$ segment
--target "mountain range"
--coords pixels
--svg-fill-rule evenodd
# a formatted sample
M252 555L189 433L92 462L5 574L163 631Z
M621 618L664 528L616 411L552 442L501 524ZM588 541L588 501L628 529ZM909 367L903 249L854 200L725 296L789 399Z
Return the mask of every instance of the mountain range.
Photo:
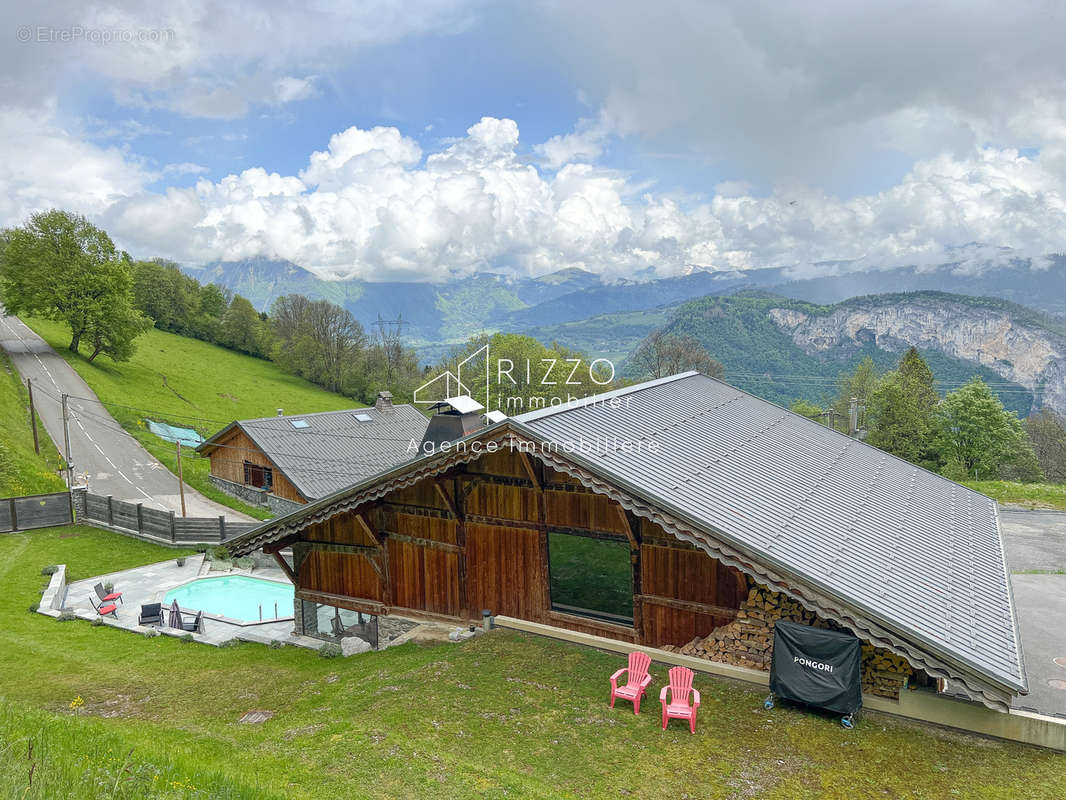
M1053 257L1045 269L1018 258L978 274L953 263L926 270L913 267L799 279L783 268L712 272L699 269L678 277L604 283L593 273L571 268L535 278L512 278L484 272L441 284L326 280L291 262L262 258L216 263L187 271L204 283L215 282L248 298L259 310L267 310L278 296L295 293L344 305L371 333L376 320L404 320L403 335L425 364L437 361L448 349L485 330L522 332L612 360L624 370L626 358L645 335L658 326L695 336L725 367L732 383L783 404L801 397L819 403L833 390L837 376L867 355L887 370L910 343L920 347L945 390L977 373L996 385L1005 404L1024 415L1036 403L1066 412L1066 386L1061 386L1066 348L1062 312L1066 312L1066 257Z

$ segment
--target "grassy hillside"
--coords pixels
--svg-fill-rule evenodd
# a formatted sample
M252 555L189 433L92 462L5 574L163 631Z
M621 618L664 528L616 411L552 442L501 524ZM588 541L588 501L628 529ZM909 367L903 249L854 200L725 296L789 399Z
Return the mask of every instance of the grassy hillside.
M681 305L666 329L673 332L694 336L726 369L726 380L761 397L786 406L799 399L820 403L836 392L835 380L842 374L851 370L867 355L882 372L894 368L901 354L880 349L872 341L843 353L840 357L807 354L769 318L768 313L771 308L793 309L811 315L827 314L833 308L783 298L763 292L745 292L729 297L710 296ZM999 395L1006 407L1026 417L1031 408L1032 396L1019 384L1005 384L1004 379L988 368L950 357L936 350L922 350L921 354L939 381L962 383L977 375L1005 390ZM856 298L846 304L880 302L882 298ZM754 374L790 377L784 379L749 377ZM885 303L907 296L889 296ZM987 301L1007 305L1002 301Z
M137 350L131 361L117 364L102 356L92 363L82 356L75 356L66 349L69 338L66 327L59 323L33 318L24 320L77 370L119 422L171 471L176 470L175 446L146 431L146 418L197 429L205 438L235 419L271 416L281 407L287 413L306 413L354 407L357 401L324 390L300 378L282 372L275 364L196 340L152 329L138 340ZM185 481L214 500L263 519L267 515L220 492L207 481L209 462L186 450L183 465Z
M656 695L667 679L663 665L652 665L653 685L639 717L624 704L607 708L607 677L624 662L617 654L500 630L461 644L407 645L331 661L299 648L270 649L253 643L218 649L163 636L150 638L82 621L61 622L26 611L47 579L39 573L45 564L66 563L72 580L174 557L175 551L96 529L69 527L0 538L0 792L0 796L36 800L59 798L415 798L741 798L848 800L859 798L1053 798L1066 794L1061 754L914 724L875 713L862 713L854 731L844 731L834 717L783 706L764 712L765 690L698 674L695 682L703 697L695 735L679 722L662 732ZM240 724L241 716L252 709L273 711L273 718L260 724Z
M1066 510L1066 485L1041 483L1028 484L1010 481L993 480L989 481L964 481L963 484L1004 504L1020 506L1033 509L1049 509Z
M38 418L38 427L41 456L35 454L28 412L28 397L24 384L5 353L0 349L0 497L45 493L65 490L65 484L57 471L63 468L62 459Z
M524 332L549 346L556 342L584 353L591 359L608 358L620 370L624 360L653 329L666 325L679 306L673 305L642 311L623 312L599 315L588 319L536 327Z

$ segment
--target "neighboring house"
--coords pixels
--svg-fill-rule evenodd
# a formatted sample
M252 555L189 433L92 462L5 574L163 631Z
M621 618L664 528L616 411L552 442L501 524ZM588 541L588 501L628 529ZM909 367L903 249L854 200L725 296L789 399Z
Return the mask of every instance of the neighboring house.
M320 621L338 609L380 615L395 613L465 622L478 619L482 610L649 646L681 647L700 639L695 655L768 670L769 628L777 617L848 629L864 641L864 689L891 698L907 685L935 690L943 678L987 705L1004 710L1027 686L995 501L761 399L697 373L687 373L493 423L465 435L446 450L416 457L230 541L237 556L259 549L272 553L296 585L296 633L321 636ZM444 429L469 429L434 416L427 441ZM279 551L291 547L292 565Z
M281 415L264 418L234 421L199 445L197 451L211 459L210 481L222 490L254 504L268 505L278 513L288 513L301 505L329 495L416 455L410 445L420 443L428 423L427 418L411 405L393 405L390 392L380 392L373 407L297 415Z

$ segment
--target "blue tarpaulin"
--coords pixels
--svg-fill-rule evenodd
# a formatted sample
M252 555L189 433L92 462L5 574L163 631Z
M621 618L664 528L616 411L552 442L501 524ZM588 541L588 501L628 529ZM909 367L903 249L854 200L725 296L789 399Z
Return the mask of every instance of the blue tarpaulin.
M179 442L185 446L194 447L198 445L203 441L203 437L195 430L191 429L178 427L163 423L147 420L147 424L150 431L156 435L168 441L175 442Z

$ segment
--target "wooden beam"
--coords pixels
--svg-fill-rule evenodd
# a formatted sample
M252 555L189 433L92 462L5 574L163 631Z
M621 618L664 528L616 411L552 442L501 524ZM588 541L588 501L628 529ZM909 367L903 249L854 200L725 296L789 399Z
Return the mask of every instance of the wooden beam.
M300 543L307 546L310 551L344 553L369 556L378 554L380 548L361 545L355 545L321 541L312 541L304 540Z
M457 553L461 552L462 548L455 544L401 534L389 532L389 538L396 541L410 543L418 546L450 552Z
M383 542L374 531L364 517L362 513L358 513L354 515L357 523L365 535L373 542L375 546L379 548L383 547Z
M442 486L440 481L436 480L433 485L438 495L444 503L451 516L458 520L460 516L456 505Z
M264 553L271 554L279 551L288 547L295 542L299 540L298 534L293 534L277 541L265 544L262 548Z
M460 612L469 618L476 617L477 610L469 608L469 600L467 572L466 541L465 508L466 497L461 490L459 481L457 477L453 479L452 492L456 502L457 510L456 543L459 548L457 563L458 599Z
M278 565L294 585L298 584L298 579L296 574L279 551L272 551L271 554Z
M383 530L383 517L384 513L379 504L373 511L376 530L379 531L383 544L381 551L380 559L382 571L382 578L381 595L386 606L391 605L393 595L392 591L391 580L389 552L389 548L385 539L386 535Z
M379 601L365 598L356 598L324 592L296 589L296 597L306 601L358 611L376 616L389 614L390 608Z
M618 513L624 533L630 544L631 548L636 549L640 547L628 517L624 508L616 502L612 501L612 504Z
M518 450L519 458L535 490L542 493L544 490L543 480L538 475L531 457L526 451Z
M694 601L687 601L655 595L641 594L634 597L643 603L661 606L679 610L724 617L735 618L739 610L732 608Z
M366 556L368 561L378 576L381 581L385 581L385 575L383 567L381 563L381 553L371 556L370 555Z

